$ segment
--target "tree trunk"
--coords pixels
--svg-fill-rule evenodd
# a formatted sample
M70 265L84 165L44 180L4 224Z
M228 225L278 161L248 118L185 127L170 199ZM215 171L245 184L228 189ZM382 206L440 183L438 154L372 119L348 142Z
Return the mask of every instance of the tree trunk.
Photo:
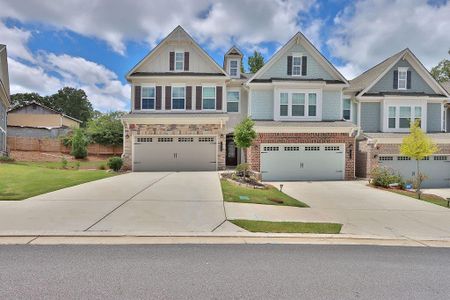
M421 199L421 177L419 165L419 160L416 160L417 171L416 178L417 178L416 182L417 186L416 187L416 191L418 199Z

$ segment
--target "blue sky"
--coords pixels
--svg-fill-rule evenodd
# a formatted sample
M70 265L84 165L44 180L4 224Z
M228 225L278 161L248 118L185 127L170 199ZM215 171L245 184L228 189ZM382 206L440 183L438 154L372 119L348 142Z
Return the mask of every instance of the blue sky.
M10 1L0 0L0 43L7 44L8 49L12 92L37 92L43 94L52 94L65 85L74 86L85 89L96 108L103 111L129 108L129 87L123 76L166 35L180 23L221 66L224 52L235 43L247 57L255 50L261 51L267 59L297 31L302 31L325 56L349 79L403 48L409 47L428 68L445 58L450 45L448 30L450 26L450 4L444 0L427 1L423 0L368 0L356 1L334 0L241 0L216 1L208 0L184 1L180 0L128 1L111 0L84 2L62 0L57 8L51 0L31 1L20 0Z

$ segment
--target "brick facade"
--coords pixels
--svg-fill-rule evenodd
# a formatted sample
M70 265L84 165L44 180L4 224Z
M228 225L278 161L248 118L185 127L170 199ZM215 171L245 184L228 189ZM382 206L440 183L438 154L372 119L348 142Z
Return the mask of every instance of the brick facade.
M355 178L355 138L350 136L346 133L259 133L252 146L247 151L247 158L253 171L260 172L260 145L270 143L278 144L291 143L301 143L312 144L316 143L325 144L323 143L345 144L346 153L345 154L345 180L351 180Z
M218 147L217 151L218 155L218 167L220 170L225 169L225 142L226 136L225 127L218 124L126 124L124 128L124 151L122 157L124 160L124 169L131 169L132 165L132 149L133 137L140 135L203 135L208 136L215 135L218 139Z
M378 166L378 157L381 155L400 155L400 143L384 144L369 144L367 139L364 139L357 142L356 167L356 173L357 177L363 178L368 177L372 169ZM450 144L438 144L439 150L436 154L450 154Z

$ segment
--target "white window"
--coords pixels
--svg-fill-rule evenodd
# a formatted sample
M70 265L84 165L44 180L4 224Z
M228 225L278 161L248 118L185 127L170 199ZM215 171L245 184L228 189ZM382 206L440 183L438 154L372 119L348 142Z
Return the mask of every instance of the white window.
M240 93L239 91L228 91L227 94L227 112L235 113L239 112Z
M203 87L202 99L203 107L204 110L213 110L217 107L215 107L216 103L216 88L214 87Z
M239 61L237 60L230 60L229 63L229 72L230 76L235 78L240 76L239 67Z
M175 71L183 71L184 69L184 52L175 52Z
M292 63L292 75L295 76L300 76L301 74L301 70L302 56L293 56Z
M343 119L346 120L351 120L351 99L346 98L344 99L343 100Z
M398 71L398 88L399 90L403 90L407 88L407 68L399 68Z
M141 94L141 109L144 110L154 110L155 108L155 88L153 87L142 87Z
M184 110L185 108L185 87L173 87L172 90L172 109L175 110Z
M288 110L289 104L288 95L290 94L286 93L280 93L280 116L288 116Z
M279 95L279 116L286 119L290 119L291 118L296 119L309 118L309 119L318 117L318 94L314 92L294 92L281 92Z
M418 122L421 128L423 123L422 116L422 106L389 106L388 109L388 125L387 123L389 129L397 129L408 130L410 127L412 122Z

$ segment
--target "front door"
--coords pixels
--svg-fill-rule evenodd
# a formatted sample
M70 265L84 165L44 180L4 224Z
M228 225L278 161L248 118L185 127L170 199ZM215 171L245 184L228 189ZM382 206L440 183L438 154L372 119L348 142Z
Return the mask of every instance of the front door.
M236 166L237 164L237 148L233 140L233 137L231 136L227 136L226 141L226 165L229 166Z

